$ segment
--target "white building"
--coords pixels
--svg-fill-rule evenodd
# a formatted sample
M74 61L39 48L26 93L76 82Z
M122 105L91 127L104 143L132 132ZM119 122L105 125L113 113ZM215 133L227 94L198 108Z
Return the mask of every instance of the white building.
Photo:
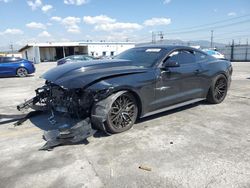
M19 50L20 53L22 53L22 57L29 60L34 62L37 63L49 61L55 61L62 58L72 55L81 54L88 55L96 57L107 56L113 56L118 54L126 50L134 47L136 45L132 42L50 42L46 43L31 43L26 45Z

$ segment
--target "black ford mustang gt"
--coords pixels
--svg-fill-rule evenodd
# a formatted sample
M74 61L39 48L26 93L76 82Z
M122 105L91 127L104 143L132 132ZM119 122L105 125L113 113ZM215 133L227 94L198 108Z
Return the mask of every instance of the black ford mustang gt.
M224 60L218 60L199 50L193 48L181 46L149 45L130 49L122 53L111 60L101 60L68 64L51 69L42 76L46 81L44 86L36 90L36 96L31 100L19 106L19 109L29 106L35 107L37 103L45 109L53 113L49 119L52 124L58 123L57 117L60 116L68 119L79 120L89 119L92 128L98 128L110 133L117 133L125 131L131 128L137 119L199 101L206 100L214 104L221 103L226 96L231 81L232 69L231 62Z

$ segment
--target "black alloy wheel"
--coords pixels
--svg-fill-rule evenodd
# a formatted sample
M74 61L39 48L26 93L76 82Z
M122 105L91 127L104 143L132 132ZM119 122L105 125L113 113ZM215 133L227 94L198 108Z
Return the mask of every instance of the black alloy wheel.
M225 95L227 91L227 81L226 79L222 77L223 78L220 78L216 81L214 89L214 97L219 101L225 98Z
M127 130L131 128L135 122L138 114L138 109L136 101L134 96L127 92L118 97L112 104L107 117L106 125L109 132L114 133L119 133Z
M223 75L218 75L214 80L212 85L210 89L209 90L208 94L207 99L210 103L217 104L222 102L225 98L227 94L228 87L228 83L227 78Z

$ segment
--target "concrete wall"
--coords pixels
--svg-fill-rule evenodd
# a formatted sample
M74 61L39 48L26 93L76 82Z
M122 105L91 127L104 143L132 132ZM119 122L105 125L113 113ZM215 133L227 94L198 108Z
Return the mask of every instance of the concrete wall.
M40 59L42 62L51 61L55 61L56 53L56 49L52 47L47 47L49 48L43 47L41 48L40 49Z
M21 52L22 53L22 57L25 59L29 59L27 60L32 61L35 63L40 63L40 51L38 46L32 46L34 47L30 47L26 49Z

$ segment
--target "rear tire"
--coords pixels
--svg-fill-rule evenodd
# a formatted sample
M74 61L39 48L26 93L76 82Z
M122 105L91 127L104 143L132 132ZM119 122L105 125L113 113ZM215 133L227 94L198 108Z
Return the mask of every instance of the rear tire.
M130 129L136 121L138 113L138 108L137 103L135 98L131 93L127 92L126 92L116 98L111 105L111 106L108 113L107 119L104 123L108 132L113 133L120 133Z
M18 68L16 72L17 76L22 77L26 77L28 74L28 72L26 68L22 67Z
M224 75L220 74L221 75L217 75L212 82L212 84L208 92L207 97L207 101L212 104L218 104L222 102L225 98L227 94L228 86L228 81L226 77Z

